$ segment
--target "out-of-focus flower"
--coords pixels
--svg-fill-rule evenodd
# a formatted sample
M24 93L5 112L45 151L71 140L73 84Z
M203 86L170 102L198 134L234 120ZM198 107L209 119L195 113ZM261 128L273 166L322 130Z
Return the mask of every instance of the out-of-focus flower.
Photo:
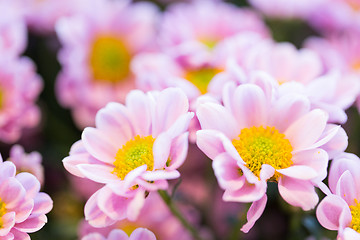
M179 178L180 174L176 169L181 166L187 155L188 143L188 126L193 114L188 112L188 101L184 93L178 89L170 88L160 92L150 92L146 94L137 90L131 91L126 98L126 105L115 103L110 103L104 108L99 111L96 117L96 128L89 127L84 130L81 140L75 143L71 148L70 155L63 160L65 168L71 173L77 176L89 178L93 181L106 184L106 186L97 191L88 201L85 207L85 217L92 225L102 227L108 225L125 218L132 220L136 219L137 215L143 204L146 190L147 192L168 188L167 179Z
M200 66L214 61L218 52L221 52L222 41L227 38L242 32L246 32L251 31L256 32L264 36L269 36L269 33L263 21L253 12L249 9L241 8L219 1L209 1L202 0L189 3L180 3L171 5L164 14L161 24L159 37L161 46L170 56L178 59L183 62L192 66Z
M8 161L4 162L0 159L0 221L0 239L30 239L27 233L32 233L42 228L47 221L46 215L52 208L52 200L46 193L40 192L40 184L37 178L31 174L23 172L23 173L16 174L16 168L14 164Z
M327 124L328 114L320 109L310 110L310 101L303 95L295 94L279 95L276 90L266 78L259 78L255 84L244 84L237 87L230 83L225 86L222 100L224 106L214 102L200 104L196 112L203 130L197 131L197 145L209 158L213 159L213 167L220 186L225 190L223 197L224 201L253 202L247 214L248 222L242 227L242 231L248 232L262 213L267 201L267 181L274 181L278 183L279 193L285 201L294 206L300 207L305 211L314 208L318 201L317 195L314 186L321 185L321 181L326 177L329 154L323 149L330 150L334 147L338 153L345 150L347 143L347 136L342 133L340 126ZM328 144L336 140L338 145Z
M17 2L21 7L17 9L22 9L26 22L31 29L39 33L51 33L55 31L55 25L58 19L62 18L60 17L70 16L74 14L87 4L90 4L85 0L63 0L59 1L55 0L14 0L14 2Z
M360 0L320 0L314 8L312 12L308 16L308 22L322 32L347 31L360 30Z
M11 143L17 141L21 136L21 131L25 128L30 128L36 126L40 120L40 112L38 107L35 102L39 95L42 88L42 81L35 71L35 67L32 61L25 57L18 59L0 58L0 140L4 142Z
M312 108L319 108L329 113L329 122L345 123L347 119L345 110L354 103L360 89L360 82L354 77L345 75L338 70L332 68L328 69L323 66L320 56L315 52L305 48L297 50L295 46L290 43L275 43L271 41L263 41L249 51L246 59L243 64L245 69L250 75L252 71L259 70L267 72L274 78L286 94L290 91L301 93L307 95L310 99L312 104Z
M63 46L59 53L59 60L62 66L62 70L58 76L56 90L59 102L64 106L71 109L75 120L79 127L92 126L94 122L96 112L110 101L118 101L123 102L127 93L134 88L133 76L130 70L130 63L134 55L140 52L154 48L155 25L158 13L154 5L147 3L128 3L128 1L106 1L96 0L89 4L76 14L70 17L61 19L56 26L56 32Z
M156 240L156 238L154 234L150 231L144 228L138 228L133 231L131 235L129 237L123 230L117 229L111 231L107 237L105 237L98 233L92 233L82 238L82 240Z
M289 18L306 19L309 14L316 9L317 5L323 0L304 0L300 1L294 0L249 0L250 4L262 12L266 15L270 17L277 18Z
M319 204L316 211L316 215L318 220L322 226L330 230L338 230L338 239L349 240L360 239L360 181L360 160L355 154L344 153L335 158L332 163L329 174L329 186L332 193L328 194Z
M192 239L189 233L184 229L179 220L174 217L158 194L150 194L145 201L144 206L141 210L140 214L141 216L135 221L122 220L116 223L105 228L95 228L90 225L86 222L82 222L79 227L79 238L97 232L103 235L107 235L114 229L121 229L129 235L136 229L140 227L146 228L153 232L158 240L163 240L170 239L174 236L176 236L177 240L188 240ZM187 208L183 208L182 211L187 216ZM194 219L186 218L192 220Z
M32 152L28 154L25 153L23 147L19 145L15 145L11 148L9 156L10 155L8 160L14 163L16 167L18 173L23 172L28 172L32 174L38 179L41 184L43 184L44 180L44 170L42 164L41 165L42 160L42 156L37 152Z

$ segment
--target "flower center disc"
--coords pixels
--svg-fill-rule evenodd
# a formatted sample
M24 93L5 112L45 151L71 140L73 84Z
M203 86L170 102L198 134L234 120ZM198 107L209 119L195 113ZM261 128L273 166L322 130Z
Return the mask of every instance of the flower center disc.
M114 83L121 81L129 75L130 70L129 66L130 66L131 55L128 50L127 47L122 40L114 36L108 36L104 35L106 36L101 36L95 39L90 56L90 64L93 74L93 76L96 81L100 81Z
M221 72L221 70L213 68L200 68L198 69L190 70L186 72L185 79L186 79L192 83L198 88L201 93L201 94L205 94L207 92L207 88L210 82L217 73Z
M128 173L136 168L146 164L147 166L147 170L149 171L153 170L154 163L153 152L153 144L155 140L152 136L141 137L138 135L133 138L135 139L130 140L124 145L118 151L116 155L114 165L115 167L112 173L116 174L119 178L123 180Z
M3 223L2 216L6 214L6 206L5 204L1 199L0 197L0 229L3 228Z
M276 169L281 169L286 168L292 165L292 147L289 140L285 138L285 135L281 133L274 127L254 127L242 129L238 139L234 139L232 142L239 154L246 164L247 167L258 177L260 177L260 171L263 164L267 164L270 165ZM280 175L276 172L272 179L277 181Z
M360 203L355 198L355 205L351 205L350 207L352 218L351 225L350 223L351 228L360 233Z

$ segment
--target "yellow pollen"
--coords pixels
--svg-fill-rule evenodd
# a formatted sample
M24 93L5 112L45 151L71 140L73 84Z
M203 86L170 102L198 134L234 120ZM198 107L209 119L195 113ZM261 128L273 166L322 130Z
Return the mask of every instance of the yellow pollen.
M200 39L199 41L202 43L210 50L214 49L218 42L218 40L208 38L206 39Z
M2 200L0 197L0 229L3 228L3 223L2 216L6 214L6 205Z
M202 94L203 94L207 93L207 89L210 82L216 74L217 74L222 71L220 69L210 68L205 68L193 69L186 72L185 78L196 86Z
M351 228L360 233L360 203L355 198L355 204L350 206L351 216L352 214L352 220L350 224Z
M112 173L116 174L119 178L123 180L128 173L136 168L146 164L147 166L147 170L149 171L153 170L154 163L153 152L153 144L155 140L151 135L145 137L141 137L138 135L131 140L127 141L125 145L122 146L118 151L116 155L114 165L115 167Z
M1 88L0 90L0 108L1 110L4 106L4 92Z
M285 138L285 135L281 133L274 127L265 127L262 126L258 127L243 128L237 139L233 139L232 142L239 154L246 164L247 168L251 170L259 178L262 165L266 164L270 165L276 169L281 169L286 168L292 165L292 147L289 140ZM276 172L270 180L278 181L280 174Z
M92 50L89 57L89 63L92 70L94 80L102 82L117 83L124 79L128 76L130 72L130 67L131 55L125 43L119 38L115 36L107 35L101 35L95 39L93 43Z

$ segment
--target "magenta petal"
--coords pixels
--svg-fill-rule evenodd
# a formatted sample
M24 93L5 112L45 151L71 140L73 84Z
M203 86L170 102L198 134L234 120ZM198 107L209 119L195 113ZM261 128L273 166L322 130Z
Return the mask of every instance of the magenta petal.
M327 113L319 109L315 109L308 113L303 116L288 127L285 132L286 137L290 142L295 152L296 151L308 148L314 144L318 140L325 129L328 117Z
M82 134L82 139L85 147L90 154L99 160L103 162L111 164L115 161L115 157L118 150L121 146L118 146L108 140L110 140L99 130L94 128L88 127L86 128L85 128Z
M315 207L319 199L317 194L313 185L310 181L296 179L289 177L285 176L281 176L279 179L278 187L280 195L282 196L285 201L294 206L301 207L305 212Z
M129 240L156 240L156 238L154 234L150 231L144 228L137 228L136 231L135 229L131 235Z
M344 214L345 218L344 219L345 223L341 224L346 226L350 223L352 218L350 210L347 204L343 199L338 196L334 195L330 195L326 197L319 203L319 204L316 210L316 215L319 222L322 226L330 230L338 230L340 225L340 215Z
M264 195L260 200L253 202L249 209L247 213L247 218L248 222L240 229L245 233L247 233L253 226L258 219L259 219L263 212L265 208L267 201L267 196L265 193Z
M83 175L93 181L106 184L107 183L114 181L118 181L120 179L115 175L117 174L111 173L114 171L114 167L112 166L96 164L80 164L79 163L78 168Z

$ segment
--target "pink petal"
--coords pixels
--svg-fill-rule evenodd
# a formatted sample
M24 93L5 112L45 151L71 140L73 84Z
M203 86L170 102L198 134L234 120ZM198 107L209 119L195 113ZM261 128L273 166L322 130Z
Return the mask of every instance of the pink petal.
M3 182L0 186L0 192L1 200L6 204L6 208L8 209L12 209L16 207L21 202L19 201L24 201L25 195L26 197L26 192L24 188L18 180L14 178L9 178Z
M0 165L0 183L5 180L11 177L14 177L16 173L16 168L14 164L12 162L8 161L2 162L1 160Z
M146 173L147 166L145 165L143 165L131 171L125 176L124 182L124 184L125 182L123 191L126 191L131 187L136 184L135 182L137 178L143 174L145 171Z
M325 129L328 117L327 113L326 113L318 109L316 109L306 114L302 117L289 126L285 132L285 136L290 142L295 152L302 149L305 149L314 144L319 138Z
M40 215L40 216L33 218L28 219L23 222L19 223L18 223L14 226L19 230L23 232L32 233L37 231L41 229L47 222L47 217L44 215Z
M285 201L294 206L301 207L305 212L315 207L319 199L317 194L313 185L310 181L300 180L285 176L281 176L279 179L278 187L280 195L282 196Z
M150 231L144 228L137 228L136 231L135 229L131 235L129 240L156 240L156 238L154 234Z
M103 236L99 233L91 233L87 235L80 239L83 240L109 240ZM129 239L127 237L128 237L126 233L126 237L127 238L120 239L122 240L124 239L125 240Z
M142 92L138 90L134 90L129 93L126 98L126 105L133 116L132 123L134 127L136 134L138 134L141 136L146 136L150 135L151 121L151 115L150 108L151 110L150 104L152 103L148 96L146 95Z
M99 130L94 128L88 127L86 128L85 128L82 134L82 139L85 147L90 154L99 160L103 162L111 164L115 161L115 157L118 150L121 146L117 146L116 143L112 143L110 139Z
M108 236L107 240L128 240L129 238L129 236L123 231L119 229L115 229L113 230L112 230Z
M99 189L99 194L97 198L97 202L98 206L102 212L110 218L114 220L121 220L126 218L126 213L127 205L129 204L129 200L127 198L114 194L111 189L105 186L100 191Z
M187 131L188 131L190 122L193 117L194 117L194 113L193 112L189 112L180 116L170 128L166 131L167 133L172 139Z
M240 133L240 129L237 126L237 124L234 118L229 111L222 106L218 104L212 103L204 103L199 105L197 109L196 114L198 118L202 129L209 129L216 130L224 134L228 139L234 139Z
M233 109L230 110L234 115L236 120L239 125L240 129L249 127L253 126L257 126L264 125L267 120L267 100L264 93L261 88L255 85L251 84L244 84L237 87L234 93L233 104ZM223 115L219 115L222 119L227 117ZM236 131L236 135L240 133L239 131ZM234 137L229 138L233 139Z
M339 224L340 216L341 214L345 214L344 217L345 215L344 222L345 220L344 226L348 226L349 223L350 225L351 219L352 219L350 210L346 202L338 196L334 195L330 195L326 197L319 203L319 204L316 210L316 215L319 222L322 226L330 230L338 230L339 228L340 222Z
M32 211L31 216L36 216L42 214L46 214L50 212L53 207L53 202L49 195L43 192L39 192L34 199L34 207Z
M224 152L225 152L220 135L224 135L216 130L200 130L195 134L197 135L196 139L196 143L199 148L211 159L213 159L218 155Z
M16 212L15 220L17 223L22 222L28 218L31 213L34 206L34 202L33 199L27 199L19 206L12 210Z
M94 164L80 164L79 163L78 168L83 175L87 178L91 179L93 181L106 184L107 183L114 181L118 181L120 179L115 175L117 174L111 173L115 170L113 166Z
M148 181L152 181L170 179L175 179L180 177L180 173L179 172L175 170L171 171L163 170L158 170L154 171L148 171L142 174L142 178Z
M249 209L247 213L247 218L248 222L244 225L242 226L241 231L245 232L243 233L248 233L255 223L261 216L265 208L267 201L267 196L265 193L264 196L260 199L257 201L253 202Z
M138 217L140 212L143 207L145 200L145 192L141 189L139 189L136 194L134 198L132 199L131 200L127 208L127 218L131 221L135 221Z
M12 233L14 238L12 239L21 240L29 240L31 239L29 235L27 233L19 231L15 228L12 228L10 233Z
M162 179L154 181L155 182L149 182L142 179L137 179L136 182L138 185L150 192L160 190L158 189L164 190L168 189L168 183L167 181Z
M184 162L187 156L188 152L188 141L189 133L187 132L181 135L175 139L173 140L170 151L170 160L169 165L164 169L170 170L174 170L180 167Z
M26 191L26 197L29 198L33 198L39 193L40 189L40 183L38 179L33 175L29 173L25 172L23 172L16 175L16 179L20 182L25 189Z
M352 175L348 169L347 171L346 171L342 174L337 183L336 190L336 195L340 196L341 198L345 200L348 205L354 205L354 199L358 198L357 197L358 190L356 188L353 176Z
M152 122L152 133L155 138L163 131L165 131L171 127L180 116L188 112L189 106L188 100L184 92L179 89L175 88L168 88L159 93L156 100L156 106L154 110L154 118Z
M266 190L267 186L266 182L261 182L257 184L249 184L248 182L244 182L246 183L239 189L235 191L231 191L225 190L223 197L224 202L225 201L246 202L251 202L256 201L260 199L266 194Z
M343 237L342 239L360 240L360 236L359 232L358 232L351 228L345 228L345 229L342 235Z
M314 178L318 176L318 173L312 168L308 166L298 165L294 165L284 169L281 169L275 170L281 174L292 178L303 180L309 180Z
M3 221L2 228L0 228L0 236L4 236L8 234L11 229L12 229L15 224L15 217L16 213L14 212L9 212L5 214L1 217L2 223Z
M328 161L328 157L327 152L321 149L317 148L315 149L307 150L294 153L292 160L294 164L294 166L306 166L310 167L314 170L320 174L325 171L326 173L327 171Z
M72 174L76 176L84 178L85 177L78 168L78 165L81 164L89 163L90 154L86 152L86 153L77 154L71 155L63 159L63 164L66 170Z
M168 134L166 133L161 133L156 139L153 146L154 167L155 171L157 169L163 169L166 165L166 163L169 157L172 140Z

